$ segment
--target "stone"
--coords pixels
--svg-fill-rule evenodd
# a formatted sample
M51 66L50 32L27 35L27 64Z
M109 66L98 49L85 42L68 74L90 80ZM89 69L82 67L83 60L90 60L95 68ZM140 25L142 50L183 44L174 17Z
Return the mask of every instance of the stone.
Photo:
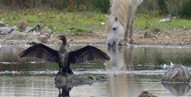
M30 39L26 37L28 36L24 33L14 30L13 32L12 30L12 34L11 32L7 37L8 40L21 40Z
M174 65L168 68L166 73L162 76L162 78L161 82L164 83L186 83L190 82L190 79L191 75L190 70L186 67L182 65L178 65L174 64Z
M43 43L37 39L33 39L32 41L28 42L27 43L27 44L32 45L38 44L41 43Z
M46 25L40 32L41 35L45 35L43 34L47 33L51 35L51 31Z
M48 39L48 37L44 35L40 35L40 37L39 35L37 39L43 43L47 43Z
M0 35L6 35L11 33L14 29L9 27L0 27Z
M152 94L147 91L142 91L142 93L137 97L158 97Z

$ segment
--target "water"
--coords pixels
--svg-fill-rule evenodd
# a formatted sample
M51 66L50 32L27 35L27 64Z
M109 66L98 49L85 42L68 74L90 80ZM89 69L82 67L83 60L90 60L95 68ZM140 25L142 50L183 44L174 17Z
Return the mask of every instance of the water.
M166 71L165 66L171 65L171 62L175 64L182 64L186 66L190 67L191 61L191 46L146 46L136 45L129 47L119 47L119 49L113 50L107 50L104 45L95 45L99 48L106 52L111 58L110 62L99 62L89 63L85 65L78 64L72 65L72 69L76 75L87 77L91 76L96 77L102 77L105 79L101 81L96 81L91 84L86 84L72 87L69 93L71 97L136 97L144 90L149 92L160 97L189 97L191 96L189 84L183 84L174 86L169 84L165 85L161 84L160 81L161 77L164 73ZM11 46L9 45L0 47L0 97L59 97L59 91L55 84L54 79L57 72L58 68L57 64L53 63L49 63L45 61L41 60L31 59L19 59L18 54L29 46ZM70 49L76 49L85 45L72 45ZM48 45L54 49L58 49L58 46Z

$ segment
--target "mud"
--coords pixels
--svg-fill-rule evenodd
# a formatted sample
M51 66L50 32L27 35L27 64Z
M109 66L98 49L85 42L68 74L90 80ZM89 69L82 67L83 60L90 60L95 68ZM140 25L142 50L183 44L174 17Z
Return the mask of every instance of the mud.
M135 30L133 34L134 44L147 45L190 45L191 43L191 29L173 29L164 31L160 31L159 29L155 31L150 32L152 31L148 30ZM73 43L78 44L104 44L106 43L107 35L108 34L103 31L97 31L89 33L84 33L76 35L67 33L64 33L52 34L50 38L49 38L43 43L52 44L58 44L62 42L56 37L59 35L64 34L68 38L68 42L69 44ZM41 43L43 42L38 40L39 36L38 35L34 35L34 33L27 33L15 31L12 32L12 33L5 35L0 35L0 44L3 45L8 45L25 44L29 44L34 42Z

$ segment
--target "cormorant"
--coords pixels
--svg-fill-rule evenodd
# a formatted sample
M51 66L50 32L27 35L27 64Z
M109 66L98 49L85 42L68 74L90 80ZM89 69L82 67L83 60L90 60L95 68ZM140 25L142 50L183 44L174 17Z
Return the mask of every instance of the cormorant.
M66 37L63 35L61 36L59 36L62 41L62 45L60 46L60 50L58 51L51 48L40 43L32 46L20 53L20 58L25 57L34 57L42 59L44 59L50 62L55 62L59 64L60 70L58 71L65 73L73 74L72 70L70 68L70 64L73 63L82 63L95 60L109 60L110 58L107 54L95 47L91 46L88 45L80 49L74 51L68 52L67 51L65 47L67 43Z

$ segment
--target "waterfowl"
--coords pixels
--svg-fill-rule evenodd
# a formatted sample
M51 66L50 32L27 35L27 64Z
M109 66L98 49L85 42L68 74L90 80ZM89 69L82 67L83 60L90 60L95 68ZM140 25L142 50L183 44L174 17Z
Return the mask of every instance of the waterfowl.
M59 72L60 71L64 73L73 74L72 70L70 68L70 64L75 63L82 63L97 60L108 60L111 58L108 55L99 49L93 46L90 46L88 45L84 47L74 51L67 52L66 48L67 40L65 36L63 35L59 36L59 37L61 41L62 39L62 45L61 43L60 50L58 51L53 49L45 45L40 43L38 44L36 44L28 48L19 54L20 58L25 57L34 57L42 59L44 59L50 62L54 62L58 63L58 64L60 68Z

